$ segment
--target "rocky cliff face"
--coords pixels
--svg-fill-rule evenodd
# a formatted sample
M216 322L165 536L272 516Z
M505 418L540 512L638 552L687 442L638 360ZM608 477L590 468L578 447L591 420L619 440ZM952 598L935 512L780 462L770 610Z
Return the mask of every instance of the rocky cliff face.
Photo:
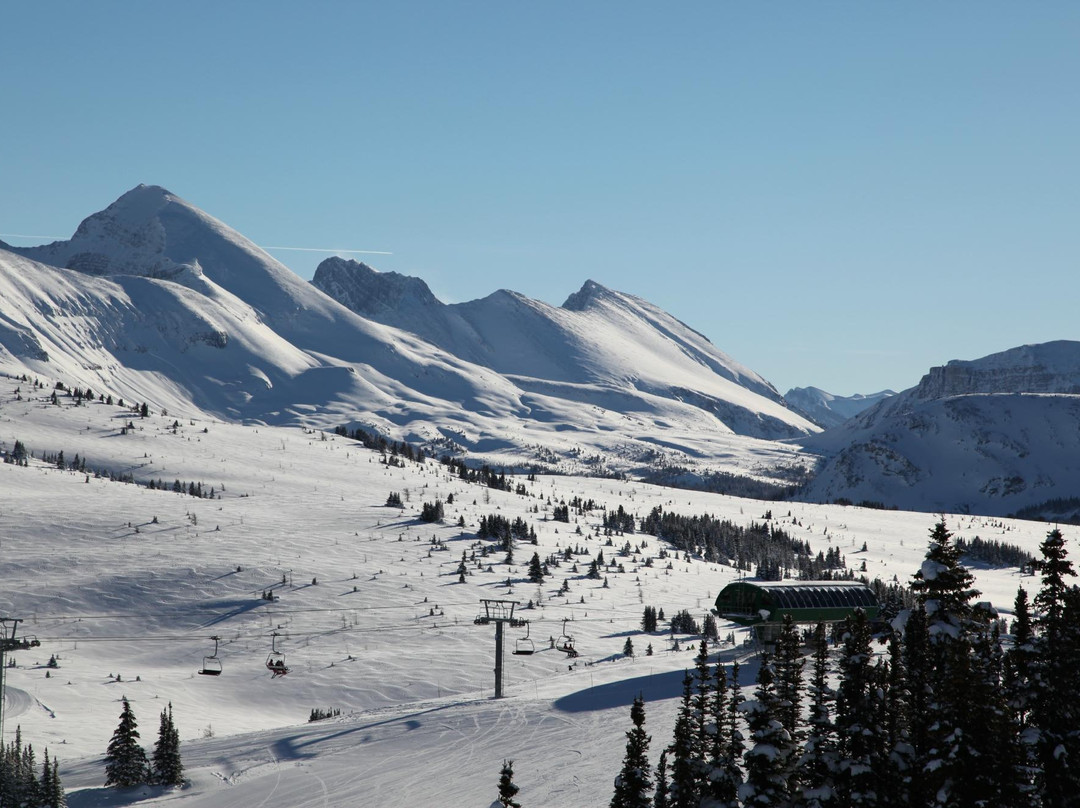
M320 263L311 282L314 286L355 312L374 319L384 319L399 311L416 313L423 308L442 305L422 279L403 275L395 272L380 272L361 262L333 257Z
M1026 345L973 361L953 360L943 366L931 368L914 391L915 397L925 400L943 398L956 395L1006 393L1080 394L1080 342L1062 340L1036 345Z
M1050 500L1077 496L1080 478L1080 342L1059 341L1020 347L975 360L953 362L931 369L917 386L885 400L839 426L805 440L804 446L829 456L805 494L818 502L842 499L858 502L866 500L917 510L969 511L1000 516L1039 506Z

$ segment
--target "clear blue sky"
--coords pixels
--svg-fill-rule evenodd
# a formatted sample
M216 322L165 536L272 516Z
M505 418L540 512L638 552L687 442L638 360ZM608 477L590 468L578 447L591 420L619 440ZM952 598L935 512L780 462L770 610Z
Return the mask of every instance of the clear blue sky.
M163 185L263 245L359 248L394 252L367 258L375 268L422 276L445 301L467 300L507 287L558 305L588 277L661 305L780 387L815 385L842 394L911 386L929 366L1027 343L1080 336L1080 3L846 3L605 2L149 3L9 3L0 58L0 232L68 236L82 219L140 182ZM310 253L277 253L296 272L309 278L320 256Z

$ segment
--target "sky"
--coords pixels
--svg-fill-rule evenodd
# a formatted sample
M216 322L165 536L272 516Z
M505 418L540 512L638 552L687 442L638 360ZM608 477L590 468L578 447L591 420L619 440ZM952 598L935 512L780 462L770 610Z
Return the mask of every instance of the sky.
M606 2L148 3L16 3L4 10L0 71L0 233L68 238L80 221L140 182L162 185L263 245L389 252L358 256L377 269L419 276L446 302L474 299L504 287L559 305L588 278L660 305L781 389L814 385L842 395L913 386L931 366L1052 339L1080 338L1072 316L1080 294L1080 47L1080 5L1065 2L845 3ZM306 278L326 254L278 251L275 256Z

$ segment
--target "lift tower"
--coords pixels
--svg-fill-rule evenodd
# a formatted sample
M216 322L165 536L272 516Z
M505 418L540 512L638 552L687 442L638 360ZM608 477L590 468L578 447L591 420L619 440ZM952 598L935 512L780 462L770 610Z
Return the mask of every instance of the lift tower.
M515 607L520 605L518 601L504 600L481 599L483 611L475 618L474 623L480 625L496 624L495 683L495 698L501 698L503 694L503 624L508 624L512 627L524 627L528 621L513 616Z

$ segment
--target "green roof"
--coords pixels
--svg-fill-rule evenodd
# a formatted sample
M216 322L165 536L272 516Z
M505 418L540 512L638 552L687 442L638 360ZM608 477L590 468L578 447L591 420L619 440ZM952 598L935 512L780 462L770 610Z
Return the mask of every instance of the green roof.
M856 609L861 609L872 619L878 616L880 607L874 592L864 583L853 581L759 581L745 580L730 584L721 591L716 600L716 612L720 617L745 625L782 622L788 614L798 623L836 622L853 615Z

